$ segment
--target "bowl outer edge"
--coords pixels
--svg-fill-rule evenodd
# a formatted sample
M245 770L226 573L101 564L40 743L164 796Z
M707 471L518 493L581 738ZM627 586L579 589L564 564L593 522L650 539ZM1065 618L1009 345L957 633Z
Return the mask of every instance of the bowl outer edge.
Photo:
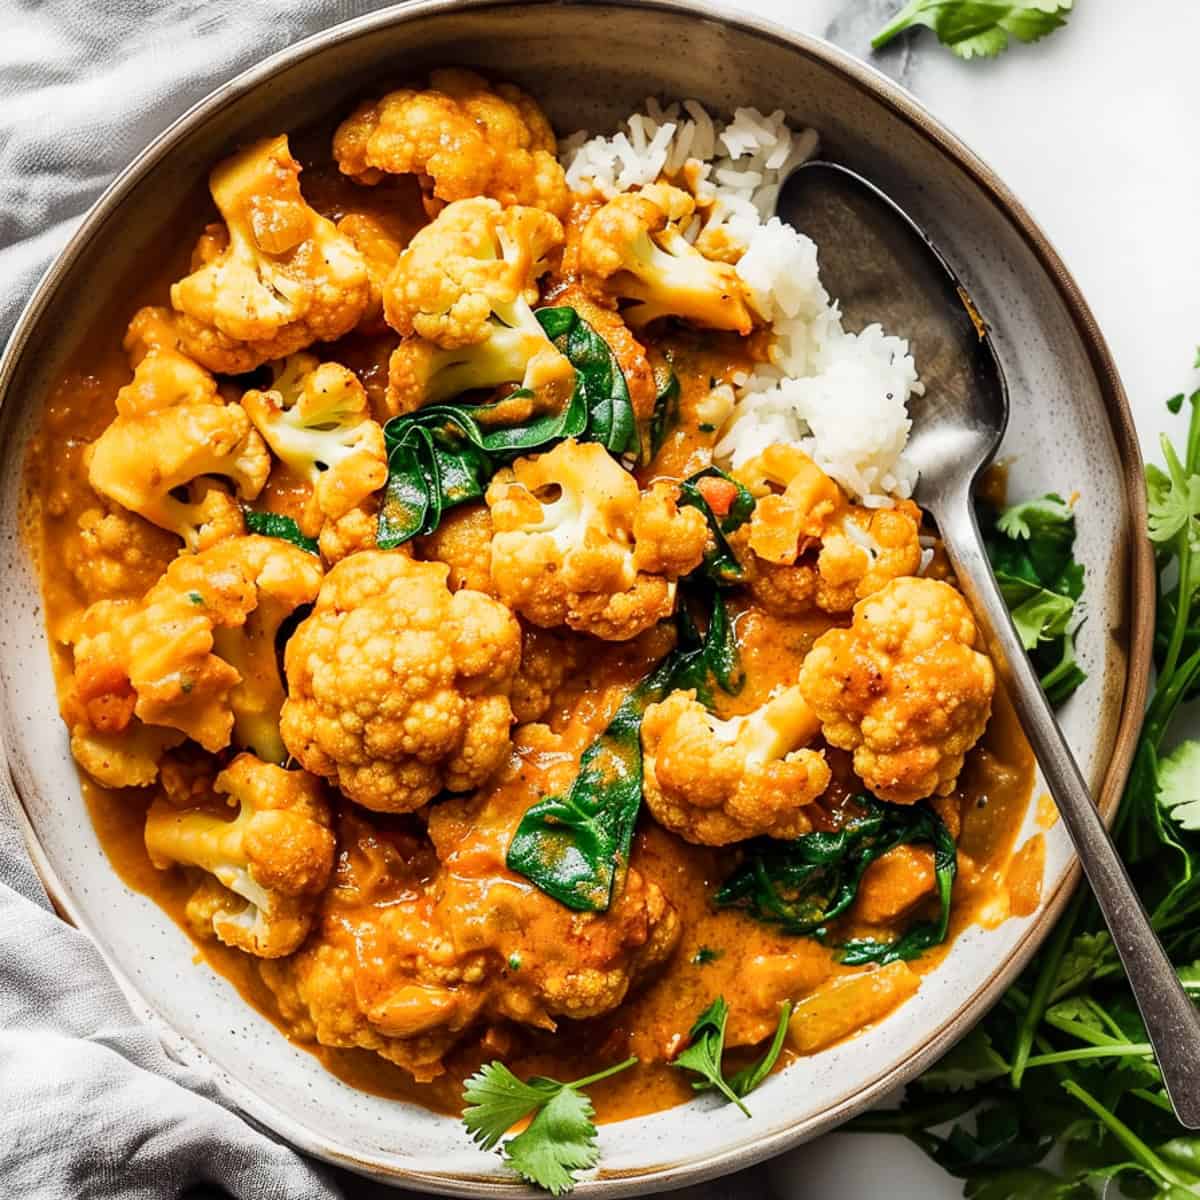
M1098 802L1105 819L1111 823L1136 747L1148 687L1153 631L1153 557L1145 536L1146 514L1141 452L1125 391L1104 336L1072 276L1041 228L999 176L911 93L879 71L823 39L702 0L527 0L523 3L653 9L692 16L759 35L838 69L926 138L965 171L1020 235L1058 289L1098 380L1121 464L1130 523L1128 621L1130 640L1122 713ZM744 1168L828 1131L871 1105L879 1096L911 1080L947 1050L995 1002L1036 951L1081 878L1076 861L1012 953L913 1056L871 1081L862 1091L817 1115L753 1143L633 1172L605 1174L580 1182L577 1195L617 1197L681 1187ZM42 277L17 322L0 361L0 405L39 318L68 268L138 180L148 173L181 136L288 65L388 25L447 10L512 8L513 0L412 0L322 30L267 58L221 85L174 121L145 147L102 193ZM255 1122L274 1129L307 1153L373 1178L450 1195L532 1197L544 1193L489 1177L421 1172L364 1161L316 1138L281 1111L220 1071L199 1048L189 1042L186 1049L213 1074L233 1103ZM20 828L42 882L58 911L90 935L87 918L70 903L41 847L15 787ZM180 1037L106 956L118 983L178 1042Z

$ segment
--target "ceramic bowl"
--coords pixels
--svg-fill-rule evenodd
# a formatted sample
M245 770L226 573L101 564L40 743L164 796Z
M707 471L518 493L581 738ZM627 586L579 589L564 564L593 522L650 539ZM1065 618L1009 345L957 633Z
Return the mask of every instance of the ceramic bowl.
M36 581L19 534L21 460L49 384L90 324L103 317L113 282L126 277L215 161L239 143L340 111L376 84L445 64L476 65L523 84L541 100L559 132L610 129L649 94L696 98L719 111L750 103L821 131L825 154L858 169L890 192L934 236L991 324L1012 396L1013 415L1006 444L1014 495L1079 489L1079 554L1086 567L1088 620L1079 647L1090 678L1061 714L1069 739L1106 812L1111 812L1129 765L1148 674L1152 606L1139 455L1130 415L1109 352L1073 281L1037 226L994 173L900 88L827 44L752 20L678 0L464 4L422 0L337 27L275 56L212 94L151 145L100 200L31 300L0 367L3 543L0 553L0 680L4 745L35 860L60 910L93 936L114 971L159 1026L177 1036L243 1112L310 1153L368 1175L432 1191L474 1196L521 1191L495 1157L472 1148L458 1121L356 1091L337 1080L244 1003L229 984L193 961L193 946L154 904L124 887L105 860L85 813L55 699ZM581 1193L608 1197L640 1194L730 1172L826 1131L919 1072L972 1025L1036 949L1076 878L1076 863L1060 823L1049 830L1043 899L1033 916L966 932L913 1000L860 1036L787 1068L764 1083L749 1122L735 1108L699 1098L689 1106L602 1128L602 1170L581 1185Z

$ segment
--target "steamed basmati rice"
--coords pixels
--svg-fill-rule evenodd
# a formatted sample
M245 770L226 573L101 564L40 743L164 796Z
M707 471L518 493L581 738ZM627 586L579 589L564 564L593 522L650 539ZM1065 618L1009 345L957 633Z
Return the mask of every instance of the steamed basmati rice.
M906 403L922 389L907 342L873 325L854 335L843 328L839 310L820 282L816 244L772 214L781 184L789 172L814 154L819 142L813 130L791 130L782 111L765 114L754 108L738 108L728 123L717 122L693 99L663 107L653 97L610 138L577 133L560 144L568 183L576 191L598 190L605 198L654 182L660 175L683 176L706 211L704 232L719 230L746 248L736 268L773 332L769 361L737 381L736 402L714 449L719 463L737 467L774 443L798 445L862 504L875 507L912 494L917 475L903 454L911 425ZM701 232L699 217L685 233L692 240Z

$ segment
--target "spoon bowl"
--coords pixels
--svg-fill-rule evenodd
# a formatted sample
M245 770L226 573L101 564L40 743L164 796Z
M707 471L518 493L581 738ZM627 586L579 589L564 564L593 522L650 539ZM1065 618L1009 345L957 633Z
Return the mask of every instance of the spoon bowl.
M1178 1119L1186 1128L1200 1129L1200 1014L1184 991L1123 866L1020 641L986 555L974 511L974 489L999 447L1010 416L1007 387L984 320L947 261L905 212L869 181L839 164L817 161L799 167L780 190L778 216L813 238L821 248L821 276L828 290L841 298L845 327L856 332L871 320L882 321L890 332L908 339L925 389L909 403L913 427L905 455L920 474L914 499L934 518L960 587L972 607L998 674L1006 685L1124 965Z
M821 278L830 295L838 296L845 328L854 333L875 322L909 340L924 384L924 395L914 396L909 405L913 426L905 454L920 470L917 500L930 509L933 490L952 476L957 480L964 463L973 462L981 469L994 458L1007 427L1009 412L1007 387L986 326L949 264L907 214L872 183L839 164L814 160L791 173L780 193L779 216L807 234L821 249Z

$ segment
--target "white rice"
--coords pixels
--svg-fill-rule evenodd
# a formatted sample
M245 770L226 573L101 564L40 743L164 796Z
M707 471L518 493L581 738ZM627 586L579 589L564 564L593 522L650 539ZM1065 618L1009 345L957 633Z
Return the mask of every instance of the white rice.
M766 115L753 108L738 108L728 124L717 122L693 99L663 107L650 97L643 112L634 114L611 138L577 132L559 146L569 186L581 193L594 189L607 197L652 183L663 175L683 178L694 190L701 216L685 232L690 239L719 228L747 248L735 267L773 331L770 360L736 382L736 404L715 445L718 462L736 467L780 441L799 446L861 503L874 508L912 494L917 475L903 455L911 425L907 411L908 398L922 390L907 342L873 325L854 335L844 330L837 304L820 283L817 246L810 239L772 215L780 184L790 171L815 153L819 142L813 130L792 130L779 110Z

